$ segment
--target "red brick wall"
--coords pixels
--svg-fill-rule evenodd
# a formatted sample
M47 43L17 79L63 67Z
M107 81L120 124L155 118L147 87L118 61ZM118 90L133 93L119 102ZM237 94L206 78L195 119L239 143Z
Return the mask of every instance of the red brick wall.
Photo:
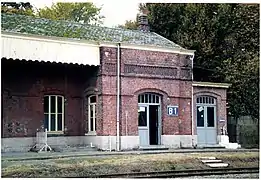
M65 107L65 126L68 130L68 135L83 135L86 124L85 123L85 119L83 111L83 92L86 86L96 86L96 81L89 82L90 74L96 74L92 72L98 70L95 68L87 68L74 65L65 65L50 63L29 62L9 59L9 60L2 59L2 103L3 110L2 115L2 127L3 125L2 137L14 137L35 136L36 130L38 128L43 124L44 115L43 108L43 96L49 94L59 94L64 96L66 100Z
M2 137L35 136L36 129L40 127L43 120L43 96L46 94L63 94L66 100L65 111L65 125L68 129L68 135L85 135L87 124L86 120L88 116L86 102L86 97L91 94L98 94L96 129L97 135L116 135L116 97L117 93L116 60L117 48L102 47L100 52L101 62L101 67L84 67L76 65L71 65L6 60L2 59L2 87L3 91L2 96L3 105L2 126L3 126ZM145 92L156 93L162 97L162 135L187 135L191 134L191 90L192 86L191 75L191 63L189 56L170 53L125 49L121 49L121 98L120 121L120 131L121 135L138 135L138 95ZM198 87L194 89L194 97L200 94L205 95L210 94L217 98L218 102L218 118L226 119L226 90L222 89L218 89L200 88ZM175 117L171 117L167 115L167 105L179 105L179 116ZM16 132L16 127L18 122L21 132ZM10 123L14 123L15 127L7 127ZM14 132L8 132L9 128ZM221 122L217 127L221 127Z
M188 56L171 53L158 52L127 49L121 49L121 99L120 122L120 131L121 135L138 135L138 95L144 92L148 92L160 94L162 98L162 132L167 135L176 134L191 134L191 72L190 70L191 64ZM116 135L116 111L117 79L116 75L117 49L113 48L101 47L102 75L103 121L103 135ZM179 105L180 112L178 117L171 117L167 116L167 105Z

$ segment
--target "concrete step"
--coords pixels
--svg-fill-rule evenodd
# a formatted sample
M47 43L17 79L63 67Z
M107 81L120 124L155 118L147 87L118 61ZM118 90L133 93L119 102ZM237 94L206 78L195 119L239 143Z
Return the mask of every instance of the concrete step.
M149 146L143 146L139 147L139 150L146 150L144 151L151 150L167 150L170 148L160 145L153 145Z
M207 160L215 160L217 158L215 157L199 157L199 159L201 159L204 160L202 159Z
M219 144L208 145L202 144L198 144L197 147L199 149L206 149L204 148L211 149L222 149L226 148L226 146Z
M223 161L221 160L215 159L212 159L208 160L201 160L201 162L206 163L218 163Z
M228 164L226 163L208 163L210 164L205 164L208 166L214 168L224 167L228 167Z

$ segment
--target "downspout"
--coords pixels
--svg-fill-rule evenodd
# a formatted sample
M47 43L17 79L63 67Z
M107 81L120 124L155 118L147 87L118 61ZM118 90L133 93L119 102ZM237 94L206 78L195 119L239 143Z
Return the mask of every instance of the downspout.
M194 100L193 96L194 98L193 93L194 95L193 90L193 79L194 81L193 72L193 65L194 61L193 63L194 57L194 53L193 55L190 59L192 62L192 84L191 89L192 87L191 93L192 91L191 100L191 108L192 122L192 127L191 125L192 131L192 147L195 147L194 131Z
M116 127L117 125L116 133L117 137L116 138L116 150L119 151L120 151L120 140L119 127L120 111L120 43L118 43L117 48L117 110L116 114L117 112L117 116L116 119L117 117L116 123L117 123Z

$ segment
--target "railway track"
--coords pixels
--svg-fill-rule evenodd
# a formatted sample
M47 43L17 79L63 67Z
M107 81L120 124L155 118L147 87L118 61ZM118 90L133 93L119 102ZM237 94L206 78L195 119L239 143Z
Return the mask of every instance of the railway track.
M246 168L226 168L206 169L196 169L190 170L192 169L182 170L165 171L145 172L131 173L113 174L93 175L79 178L174 178L183 177L200 176L217 175L236 174L244 174L259 173L259 167L248 167Z

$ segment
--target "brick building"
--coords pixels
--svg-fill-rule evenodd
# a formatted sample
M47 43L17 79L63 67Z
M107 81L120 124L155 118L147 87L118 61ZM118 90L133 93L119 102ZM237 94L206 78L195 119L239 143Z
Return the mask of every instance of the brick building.
M174 148L216 145L222 145L222 139L226 139L226 135L222 135L226 128L226 91L228 84L193 82L193 65L194 51L185 49L161 36L149 31L145 23L136 31L93 26L63 21L54 21L18 15L1 14L2 18L1 24L2 30L1 39L2 49L1 67L2 75L2 151L27 150L35 144L35 133L42 128L47 128L48 134L48 142L51 146L80 145L93 145L101 149L114 149L119 150L159 146Z

